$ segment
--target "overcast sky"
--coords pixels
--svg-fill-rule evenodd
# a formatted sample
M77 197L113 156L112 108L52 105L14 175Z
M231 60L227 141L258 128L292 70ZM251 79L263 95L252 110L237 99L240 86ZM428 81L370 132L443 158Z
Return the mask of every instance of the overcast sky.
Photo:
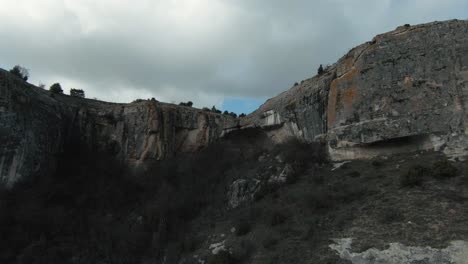
M414 24L451 19L468 19L468 0L227 0L0 0L0 67L10 70L16 63L30 69L30 82L36 84L43 83L49 86L55 82L60 82L66 93L72 88L84 89L88 97L117 102L129 102L137 98L154 98L168 102L193 101L197 107L214 105L239 112L248 112L266 99L286 90L295 82L313 76L319 64L331 64L353 47L371 39L374 35L388 31L406 23Z

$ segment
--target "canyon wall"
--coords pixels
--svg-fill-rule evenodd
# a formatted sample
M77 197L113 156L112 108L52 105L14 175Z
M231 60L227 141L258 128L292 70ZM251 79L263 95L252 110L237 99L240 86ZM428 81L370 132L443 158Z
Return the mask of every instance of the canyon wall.
M152 100L139 100L135 103L125 104L110 103L50 93L42 89L29 84L3 70L0 70L0 182L8 186L13 185L18 179L52 172L59 157L66 151L78 151L83 148L93 152L106 153L124 161L131 166L138 166L149 160L160 160L180 152L194 152L215 141L228 130L237 127L239 121L230 116L218 114L194 108L162 103Z
M402 26L393 31L377 36L372 40L353 49L335 64L326 68L324 73L304 81L276 97L269 100L256 111L241 122L242 127L262 127L268 131L272 138L280 141L290 136L296 136L307 141L322 140L328 141L330 156L336 160L373 157L377 155L422 149L433 149L442 150L453 156L466 156L465 146L468 146L466 138L468 79L468 21L453 20L413 26Z
M327 142L330 156L334 160L365 158L381 155L425 149L441 150L453 157L462 157L467 155L468 140L466 136L468 93L468 21L451 20L414 26L402 26L393 31L377 36L370 41L351 50L335 64L326 67L323 73L306 80L264 103L259 109L239 120L231 117L193 108L162 103L152 100L143 100L128 104L110 103L61 95L53 95L46 91L22 81L4 70L0 70L0 182L10 186L20 178L53 171L58 158L69 144L74 143L92 150L106 152L131 165L139 166L147 160L160 160L180 152L193 152L215 141L230 131L242 128L259 127L278 143L292 136L308 142L317 141Z

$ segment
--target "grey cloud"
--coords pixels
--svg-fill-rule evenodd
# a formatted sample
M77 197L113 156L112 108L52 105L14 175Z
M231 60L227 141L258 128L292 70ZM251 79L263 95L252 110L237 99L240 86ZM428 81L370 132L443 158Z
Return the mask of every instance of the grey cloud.
M96 96L103 100L129 101L137 97L153 96L168 101L193 100L198 106L219 104L223 97L271 97L291 86L294 82L314 75L319 64L333 63L350 48L396 26L407 23L419 23L454 18L467 19L463 11L468 9L468 2L460 0L435 1L373 0L352 1L338 0L325 1L239 0L209 1L205 0L186 0L177 2L179 6L174 6L175 2L139 1L114 2L105 0L76 2L53 0L45 0L45 7L35 4L34 0L20 0L21 6L12 1L0 0L0 5L8 9L9 13L0 11L0 54L2 59L0 66L9 67L19 63L31 69L32 82L44 81L48 84L56 81L86 89L88 96Z

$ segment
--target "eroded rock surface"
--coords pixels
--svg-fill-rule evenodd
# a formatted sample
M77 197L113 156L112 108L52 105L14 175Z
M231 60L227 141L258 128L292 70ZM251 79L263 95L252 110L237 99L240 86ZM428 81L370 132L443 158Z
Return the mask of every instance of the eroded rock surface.
M67 145L74 142L83 147L107 152L130 164L139 165L150 159L162 159L175 153L200 149L227 133L239 128L260 127L276 142L281 142L292 136L308 141L327 141L331 158L337 160L364 158L425 149L434 149L442 151L453 157L465 157L468 153L467 127L468 81L468 21L451 20L414 26L404 26L390 32L377 36L372 40L353 49L336 63L326 68L323 74L306 80L266 102L257 110L239 121L227 115L220 115L192 108L172 105L149 100L128 104L117 104L58 95L52 97L48 92L28 84L4 71L0 70L0 181L10 186L20 178L53 170L58 157Z
M128 163L137 166L151 159L163 159L176 153L196 151L221 137L225 131L237 127L237 120L227 115L216 114L193 108L160 103L155 100L143 100L139 102L127 104L106 103L101 101L76 98L64 95L52 95L47 91L26 83L5 71L0 69L0 182L9 186L21 178L53 171L58 157L64 152L66 147L70 145L74 148L86 148L90 150L104 152Z
M369 158L384 152L388 154L423 149L442 148L453 155L466 155L466 114L468 86L468 21L453 20L413 26L404 26L390 32L377 36L372 40L353 49L335 64L327 68L324 74L309 79L268 101L252 114L242 120L243 127L258 126L269 130L270 136L280 142L291 135L310 141L325 139L329 142L331 157L337 159ZM403 144L381 144L393 139L409 139Z
M448 247L439 249L426 246L417 247L413 246L408 246L398 243L390 243L388 249L380 250L372 248L360 253L352 252L351 246L352 242L352 238L347 238L343 239L336 239L334 244L330 244L330 248L335 251L343 259L351 261L354 264L466 264L468 260L468 243L465 241L453 241Z

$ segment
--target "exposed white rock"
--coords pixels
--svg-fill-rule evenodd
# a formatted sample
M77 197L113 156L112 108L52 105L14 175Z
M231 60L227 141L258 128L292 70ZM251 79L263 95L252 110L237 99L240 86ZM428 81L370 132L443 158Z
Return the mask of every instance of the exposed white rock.
M336 251L340 258L350 261L354 264L412 264L416 263L433 264L468 264L468 242L464 241L452 241L448 247L440 249L427 246L416 247L412 246L406 246L400 243L390 243L388 248L384 250L379 250L375 248L372 248L360 253L351 252L352 238L345 238L341 239L334 239L335 244L328 245L332 250Z
M214 243L209 246L209 248L214 256L218 254L218 253L222 251L226 251L225 244L225 240L222 241L217 243Z
M350 162L351 161L344 161L342 162L334 163L332 168L331 171L333 171L337 169Z
M230 208L235 208L244 202L248 202L253 200L255 195L260 189L260 181L256 179L238 179L231 184L230 189L228 193L228 200Z

